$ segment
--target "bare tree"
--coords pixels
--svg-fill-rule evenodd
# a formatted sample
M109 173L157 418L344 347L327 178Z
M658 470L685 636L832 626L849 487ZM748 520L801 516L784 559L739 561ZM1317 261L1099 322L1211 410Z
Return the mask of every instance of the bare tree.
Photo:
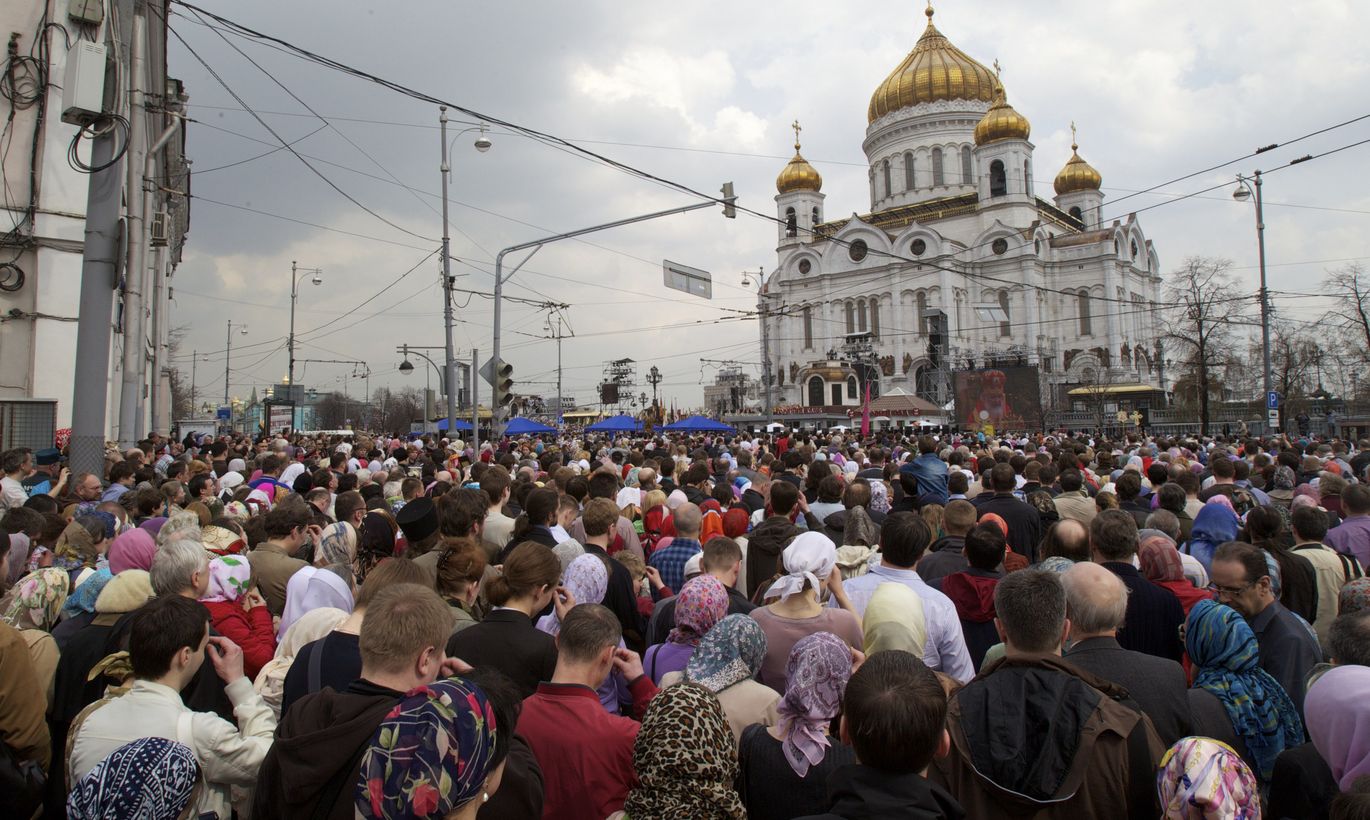
M422 392L415 388L404 388L398 391L392 391L387 388L378 388L373 394L373 403L379 415L381 430L395 433L407 433L412 422L423 420L424 406Z
M1303 409L1314 389L1322 385L1316 374L1324 364L1324 349L1313 334L1287 322L1278 322L1272 327L1271 340L1271 359L1273 375L1273 386L1283 399L1281 403L1281 425L1284 430L1288 424L1287 413L1296 408Z
M314 408L316 425L321 429L332 430L343 429L352 412L358 407L358 403L351 400L341 392L334 391L316 401Z
M1350 348L1358 353L1362 363L1370 358L1370 276L1360 263L1352 263L1330 271L1323 281L1323 288L1330 295L1343 297L1336 307L1327 316L1349 336Z
M1196 256L1187 258L1178 269L1170 275L1166 284L1167 299L1173 306L1164 343L1177 352L1181 375L1176 381L1176 393L1189 376L1198 400L1201 435L1207 435L1210 421L1210 399L1213 394L1213 381L1233 352L1233 323L1242 320L1247 299L1237 288L1230 260Z
M1084 370L1081 385L1078 390L1082 391L1085 401L1094 416L1095 428L1101 436L1105 431L1107 405L1117 400L1111 388L1115 381L1113 368L1101 367L1095 368L1091 367Z
M171 398L171 422L194 417L197 411L192 397L194 386L178 366L169 370L169 382ZM180 348L187 328L181 324L168 330L167 356L169 361L178 360Z

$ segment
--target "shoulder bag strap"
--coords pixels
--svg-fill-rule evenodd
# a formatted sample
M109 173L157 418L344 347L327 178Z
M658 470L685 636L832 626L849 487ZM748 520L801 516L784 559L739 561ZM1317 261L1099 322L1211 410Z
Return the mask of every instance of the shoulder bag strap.
M322 671L323 643L327 640L326 636L313 646L309 661L307 682L309 694L319 692L322 688Z

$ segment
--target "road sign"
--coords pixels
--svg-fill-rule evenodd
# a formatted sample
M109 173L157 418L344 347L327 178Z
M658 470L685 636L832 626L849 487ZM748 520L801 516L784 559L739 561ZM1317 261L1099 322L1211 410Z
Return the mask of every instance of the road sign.
M667 260L663 260L664 285L669 288L706 299L712 299L712 277L709 272L687 266Z
M217 420L224 421L229 421L231 418L231 407L226 405L217 407Z
M1275 391L1271 391L1267 393L1267 408L1270 410L1277 410L1279 407L1279 394Z
M1280 416L1278 409L1268 409L1267 414L1267 424L1271 430L1275 430L1279 428Z
M479 375L489 384L493 386L495 378L494 375L494 358L490 357L478 370Z

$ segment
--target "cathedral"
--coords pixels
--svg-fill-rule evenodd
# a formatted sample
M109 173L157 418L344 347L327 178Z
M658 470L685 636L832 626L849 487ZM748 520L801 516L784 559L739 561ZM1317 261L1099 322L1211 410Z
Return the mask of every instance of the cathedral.
M800 155L800 124L795 124L795 155L777 176L778 258L762 292L774 405L792 409L857 405L868 382L872 395L906 394L926 400L928 408L949 402L953 372L989 367L1034 368L1044 408L1068 410L1087 391L1106 390L1111 396L1159 396L1163 386L1157 339L1163 334L1155 310L1161 282L1158 256L1134 216L1102 223L1101 175L1081 155L1077 144L1055 177L1050 199L1037 195L1029 120L1012 107L997 73L964 53L934 26L929 5L926 28L912 50L872 93L863 148L869 162L870 211L828 220L820 174Z

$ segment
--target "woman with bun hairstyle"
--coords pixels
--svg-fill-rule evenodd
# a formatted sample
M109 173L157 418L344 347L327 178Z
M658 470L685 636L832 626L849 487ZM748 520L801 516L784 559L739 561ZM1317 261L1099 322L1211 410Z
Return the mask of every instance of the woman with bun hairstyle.
M512 549L502 567L502 573L485 583L485 595L492 608L481 622L454 634L449 640L446 649L448 657L457 657L474 667L490 666L509 677L520 690L520 698L532 695L540 682L551 680L557 657L555 638L536 629L533 618L553 601L559 617L563 617L575 603L574 598L560 585L561 562L551 550L537 543L525 542Z

